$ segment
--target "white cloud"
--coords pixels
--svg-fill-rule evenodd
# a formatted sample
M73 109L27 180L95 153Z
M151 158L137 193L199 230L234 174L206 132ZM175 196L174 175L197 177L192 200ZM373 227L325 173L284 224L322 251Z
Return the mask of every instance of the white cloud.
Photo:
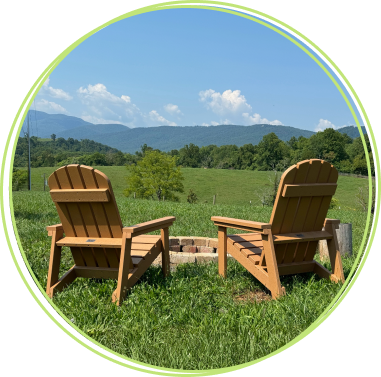
M177 105L171 104L170 103L164 106L165 111L172 115L183 115L183 113L182 113Z
M211 121L211 125L214 126L216 126L220 124L220 123L215 121Z
M68 101L72 99L72 95L71 97L68 93L61 89L54 88L50 86L49 87L50 80L49 76L46 81L44 83L41 89L42 93L50 96L55 98L62 99Z
M201 102L205 103L206 107L218 115L223 116L227 115L230 119L226 119L221 118L219 122L211 122L212 125L225 124L243 124L245 125L260 124L283 125L282 121L276 120L271 121L265 118L263 118L257 113L252 114L252 106L248 104L245 97L240 90L225 90L222 94L212 89L199 92L199 98Z
M122 124L132 128L139 126L145 121L144 116L136 105L132 103L130 95L121 95L120 97L108 91L106 86L100 82L94 85L89 84L87 87L81 87L76 91L81 101L84 106L81 118L89 122L102 124L113 123Z
M88 122L95 124L123 124L122 122L115 120L100 118L97 117L92 115L84 115L80 118Z
M320 118L319 123L315 128L315 130L316 132L323 131L327 128L331 128L336 129L340 127L337 127L331 122L327 120L321 119Z
M158 113L156 110L153 110L149 112L149 117L153 122L158 123L161 125L176 126L178 125L174 122L169 121L159 114Z
M36 102L36 107L39 111L43 111L50 112L52 111L56 113L67 113L67 111L65 108L58 104L57 103L48 101L44 99L40 99L42 100Z
M88 84L87 88L80 87L77 91L81 98L87 100L92 101L92 102L101 100L109 103L118 104L122 105L131 103L131 100L129 96L123 95L119 97L113 94L108 91L105 85L99 83L95 85Z
M248 113L242 113L242 116L246 125L261 124L279 125L283 125L283 123L278 120L269 121L268 119L264 118L261 117L260 114L254 113L256 114L251 115Z
M203 91L199 92L200 101L205 103L208 109L212 110L216 114L220 115L224 115L230 113L235 113L245 111L251 111L251 106L246 102L246 98L242 95L240 90L225 90L222 94L211 89Z

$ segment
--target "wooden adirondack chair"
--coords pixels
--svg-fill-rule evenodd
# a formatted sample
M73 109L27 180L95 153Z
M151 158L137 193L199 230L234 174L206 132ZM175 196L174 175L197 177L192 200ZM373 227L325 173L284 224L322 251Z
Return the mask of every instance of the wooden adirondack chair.
M166 217L144 223L123 228L110 181L105 174L88 166L69 165L60 168L51 175L48 182L52 199L56 206L62 224L47 226L48 233L52 238L48 276L46 292L50 297L74 281L76 277L111 279L118 279L117 288L111 297L119 306L124 299L128 289L132 287L160 253L162 253L162 267L165 277L169 272L169 229L176 217ZM61 254L61 249L64 245L70 247L75 264L72 268L59 279L59 269ZM161 235L145 235L148 233L161 228Z
M292 166L284 172L281 178L270 221L269 223L263 223L215 216L211 218L218 227L218 252L219 274L225 277L227 252L239 262L256 278L271 291L273 299L285 294L285 288L281 286L279 276L307 272L314 272L324 278L330 278L333 282L344 281L343 269L335 230L341 221L325 218L333 195L337 186L338 172L332 165L322 160L313 159L304 161ZM332 269L332 273L320 264L313 260L316 251L318 240L327 240L329 253ZM252 232L242 234L226 235L227 227Z

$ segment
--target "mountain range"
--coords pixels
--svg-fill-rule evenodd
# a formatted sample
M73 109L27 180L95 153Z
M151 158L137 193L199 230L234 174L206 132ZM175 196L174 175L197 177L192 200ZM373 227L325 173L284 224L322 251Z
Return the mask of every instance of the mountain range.
M130 128L120 124L93 124L76 117L62 114L49 114L39 111L29 111L31 135L49 139L53 133L57 138L62 137L66 139L70 137L76 139L90 139L120 150L123 152L134 153L144 144L165 151L182 148L184 145L192 143L200 147L213 144L218 146L232 144L239 146L250 143L254 145L259 143L264 135L273 132L283 141L287 141L293 136L297 137L302 136L307 138L312 136L315 132L287 126L278 126L266 124L259 124L250 126L228 125L223 125L207 127L201 126L169 127L169 126ZM337 130L342 133L346 133L352 138L359 137L358 127L348 126ZM22 129L26 131L26 123ZM364 133L366 133L365 127L362 127Z

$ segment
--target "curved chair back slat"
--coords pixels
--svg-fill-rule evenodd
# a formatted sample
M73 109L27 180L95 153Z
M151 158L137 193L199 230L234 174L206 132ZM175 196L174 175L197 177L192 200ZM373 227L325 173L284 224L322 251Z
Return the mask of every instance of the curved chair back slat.
M48 180L51 195L56 206L66 237L122 238L122 224L110 181L103 173L90 167L76 164L72 164L60 168L51 174ZM77 266L102 267L111 267L115 268L119 267L120 249L83 248L77 247L71 247L73 257Z
M303 161L290 167L282 176L279 186L270 221L272 225L272 233L276 234L299 233L317 231L321 231L327 214L332 197L335 192L338 175L336 168L327 162L319 159L312 159ZM317 241L294 243L276 245L275 251L278 264L307 261L312 261L316 251Z

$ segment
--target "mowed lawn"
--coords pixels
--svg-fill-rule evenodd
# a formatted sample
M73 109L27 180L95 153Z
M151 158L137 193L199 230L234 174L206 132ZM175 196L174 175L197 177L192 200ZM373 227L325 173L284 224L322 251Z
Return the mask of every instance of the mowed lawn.
M271 187L271 180L274 176L274 172L268 172L241 170L186 168L182 168L182 172L184 177L184 193L178 195L181 202L185 202L190 189L194 191L198 198L198 203L213 203L213 196L216 195L216 204L241 205L250 205L257 206L261 205L260 197L264 190ZM339 201L339 207L346 209L360 209L359 204L356 199L360 187L366 188L368 184L368 179L345 176L339 176L338 183L338 187L335 196ZM123 191L127 186L126 180L128 172L125 166L101 166L96 168L105 173L109 178L112 184L116 196L123 195ZM39 191L43 190L43 175L45 172L46 179L56 168L51 167L44 167L32 169L32 191Z
M285 345L305 330L319 317L341 288L341 284L334 284L313 274L281 277L281 283L286 289L287 295L278 300L270 300L269 292L249 273L237 263L229 261L227 279L219 278L216 264L197 265L191 264L181 265L168 279L163 279L160 268L151 267L131 290L122 306L118 309L111 301L111 295L116 286L116 280L78 279L54 298L54 302L63 314L86 335L112 350L135 360L157 366L187 370L219 368L242 364L263 357ZM185 190L193 189L199 197L199 205L186 203L186 194L182 195L180 203L164 202L127 198L121 194L125 185L125 167L99 167L112 181L123 224L129 225L169 215L176 216L176 221L170 229L170 235L217 237L217 229L210 220L210 216L217 215L267 222L270 218L272 208L249 205L250 196L268 182L269 173L259 172L223 170L183 169ZM22 191L13 193L14 212L18 234L24 251L33 273L43 290L46 285L50 243L45 227L60 222L48 192L43 192L42 173L50 174L55 168L32 169L32 192ZM328 211L328 217L352 223L354 256L350 258L343 258L344 272L348 277L365 235L366 213L356 208L354 198L360 185L366 185L366 179L340 177L338 195L342 208ZM74 264L69 249L64 248L60 269L60 276ZM217 205L212 205L213 191L217 189ZM324 262L325 267L330 268L329 262Z

